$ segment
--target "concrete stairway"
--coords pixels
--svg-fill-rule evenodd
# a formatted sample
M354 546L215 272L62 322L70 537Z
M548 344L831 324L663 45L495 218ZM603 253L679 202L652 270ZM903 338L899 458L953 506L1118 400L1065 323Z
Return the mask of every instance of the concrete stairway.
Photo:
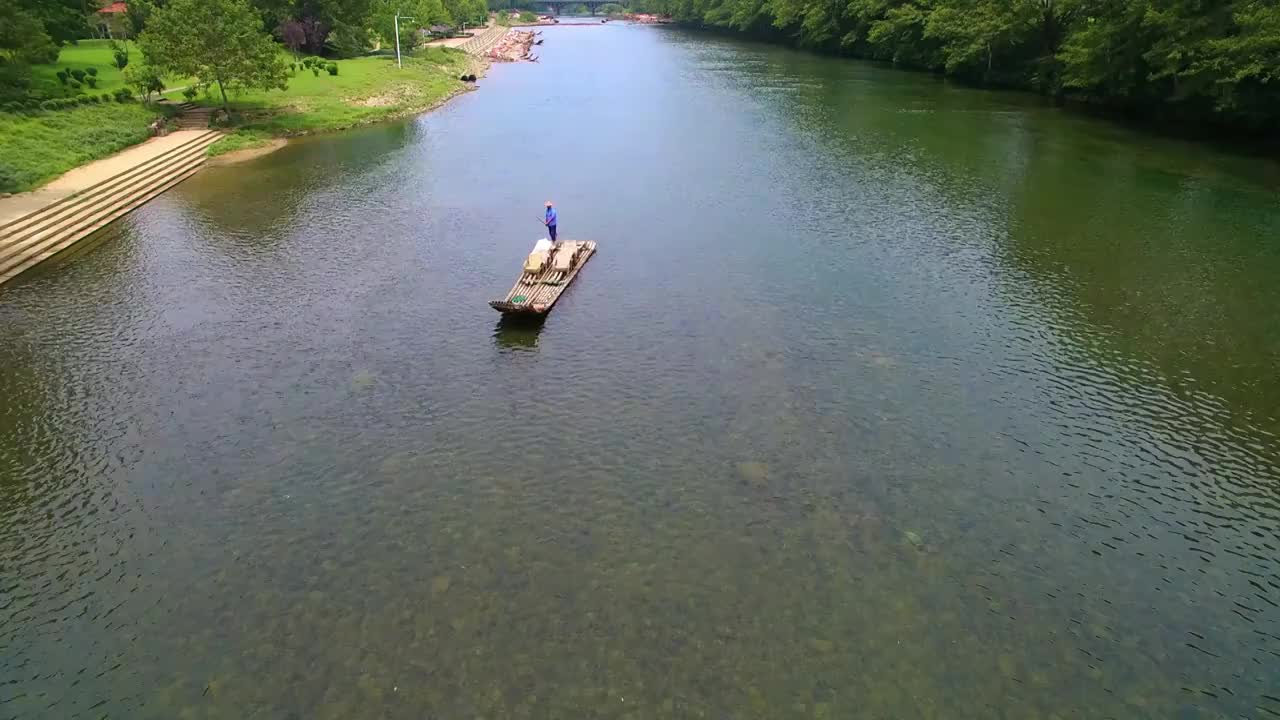
M507 34L510 28L502 26L494 25L475 35L470 40L457 47L462 51L475 56L483 56Z
M207 147L220 138L222 133L206 130L188 140L83 190L0 226L0 284L7 282L26 270L68 248L81 239L121 217L197 172L205 164Z
M210 120L213 108L198 106L193 103L187 102L178 106L182 112L178 119L179 130L204 130L209 128Z

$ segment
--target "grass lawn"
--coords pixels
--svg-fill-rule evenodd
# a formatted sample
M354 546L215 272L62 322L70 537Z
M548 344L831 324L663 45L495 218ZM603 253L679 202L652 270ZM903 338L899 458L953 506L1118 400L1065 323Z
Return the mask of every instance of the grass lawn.
M100 94L104 92L113 92L125 85L122 71L115 67L113 55L107 40L81 40L77 45L63 45L56 64L32 65L32 89L36 95L43 97L60 97L66 94L74 94L60 84L55 73L62 69L75 69L86 70L90 67L97 68L98 87L92 90L86 86L81 91L92 94ZM130 64L143 62L142 53L134 42L124 41L130 52ZM165 78L165 86L180 87L188 84L187 78Z
M0 113L0 192L15 192L28 190L81 164L107 156L148 138L147 125L159 114L138 103L89 105L31 116Z
M436 105L465 87L458 77L472 68L472 58L455 49L432 47L405 57L403 70L396 67L394 57L374 56L338 61L339 75L301 69L290 79L288 90L252 91L233 96L232 107L240 116L240 126L209 149L211 155L262 145L277 137L341 129L423 111ZM138 104L94 104L30 116L0 113L0 192L26 191L76 166L106 156L148 138L147 124L157 116L157 111ZM32 68L37 93L46 86L54 96L64 92L54 73L59 69L97 67L99 82L94 94L109 92L124 85L121 73L115 69L107 41L83 41L77 46L65 46L57 64ZM215 87L201 102L214 106L222 104ZM131 61L141 63L141 55L134 49Z
M241 115L240 130L212 146L209 154L214 155L262 144L270 138L346 128L430 109L464 87L458 77L471 67L469 56L454 49L431 47L405 57L403 69L397 68L394 57L375 56L336 61L340 74L332 76L322 70L318 77L309 70L301 69L289 81L288 90L254 91L240 94L231 98L233 109ZM205 103L221 104L215 89Z

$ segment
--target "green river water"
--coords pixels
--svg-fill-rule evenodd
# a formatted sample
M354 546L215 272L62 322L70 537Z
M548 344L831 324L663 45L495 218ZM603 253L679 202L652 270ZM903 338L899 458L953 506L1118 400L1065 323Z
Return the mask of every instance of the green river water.
M1245 154L1148 136L1017 96L957 88L926 76L669 29L613 25L546 29L541 63L496 67L474 92L420 119L303 141L243 165L209 169L102 233L96 241L0 292L0 718L1268 718L1280 716L1280 167ZM542 327L506 326L485 303L509 289L548 197L559 205L562 237L598 240L600 249Z

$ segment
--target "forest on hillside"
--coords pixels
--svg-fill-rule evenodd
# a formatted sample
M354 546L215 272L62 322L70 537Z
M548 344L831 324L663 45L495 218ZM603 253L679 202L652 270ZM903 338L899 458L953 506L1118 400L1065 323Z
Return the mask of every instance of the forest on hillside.
M1274 0L643 0L645 9L669 14L678 22L774 39L815 50L889 62L898 66L937 72L974 84L1027 89L1055 97L1072 97L1137 113L1154 119L1212 123L1221 127L1276 134L1280 116L1280 4Z

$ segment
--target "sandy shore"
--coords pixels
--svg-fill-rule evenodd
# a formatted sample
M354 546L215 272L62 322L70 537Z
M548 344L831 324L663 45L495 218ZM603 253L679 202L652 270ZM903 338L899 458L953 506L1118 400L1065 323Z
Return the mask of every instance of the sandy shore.
M289 141L285 138L273 138L264 145L237 150L211 158L207 163L211 166L218 166L235 164L256 158L273 152L285 146Z

